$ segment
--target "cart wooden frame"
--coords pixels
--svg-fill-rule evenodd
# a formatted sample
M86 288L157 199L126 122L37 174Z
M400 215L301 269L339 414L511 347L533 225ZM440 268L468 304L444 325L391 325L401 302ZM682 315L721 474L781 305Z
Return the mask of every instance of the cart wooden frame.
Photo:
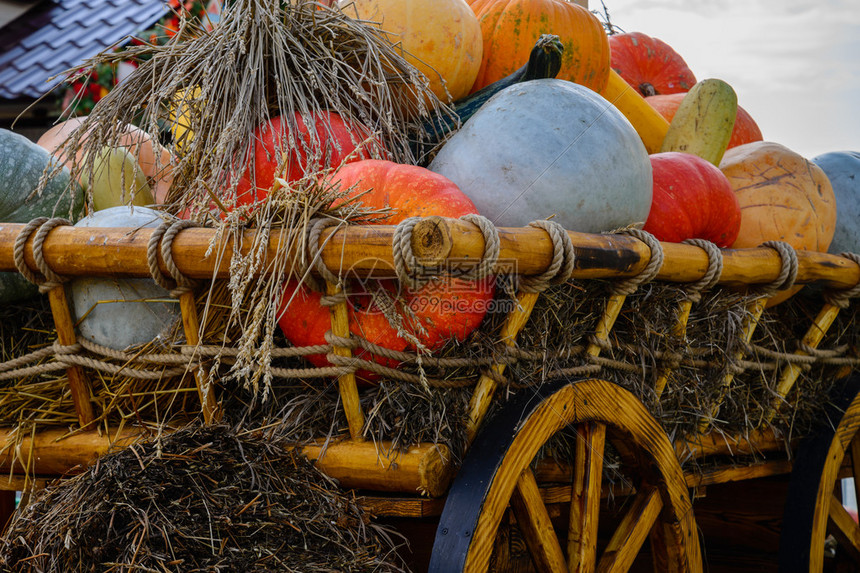
M360 435L364 420L354 374L339 376L341 397L351 434L328 446L324 456L320 444L302 445L302 451L345 487L386 495L365 495L365 504L376 516L440 517L430 571L487 571L509 525L516 523L537 571L629 571L647 539L654 571L703 571L702 556L690 493L696 487L794 472L782 561L783 570L822 571L827 536L845 548L839 555L860 561L860 530L834 495L834 485L841 477L860 474L860 401L858 380L846 366L839 425L791 446L797 461L776 454L772 461L684 474L679 459L785 451L786 441L767 426L745 436L714 435L704 419L697 434L671 440L635 396L598 376L563 379L511 403L484 428L482 423L497 384L491 373L477 382L471 406L470 449L461 469L456 470L444 445L420 444L403 453L386 455ZM16 271L16 245L30 271L49 270L61 276L150 277L147 256L154 230L49 228L37 241L26 225L0 224L0 271ZM138 436L133 429L112 437L94 430L86 369L73 365L67 371L81 430L61 440L66 430L45 430L23 440L19 447L33 452L38 480L86 466L115 446L130 443ZM322 263L331 271L376 275L394 267L392 248L396 226L348 226L322 230L318 244ZM636 277L647 268L654 254L650 244L632 236L567 233L576 256L573 279ZM410 245L417 261L434 267L449 259L482 261L488 240L473 222L432 217L417 222L411 230ZM158 248L157 265L162 273L204 280L227 275L229 260L217 265L205 256L214 235L212 229L184 228L175 233L167 249ZM499 254L495 270L533 276L547 271L557 246L544 228L498 228ZM722 251L719 284L756 286L772 283L785 273L785 256L773 247ZM796 255L796 283L817 283L835 292L854 292L860 282L860 266L856 258L800 251ZM607 485L602 483L603 450L611 442L627 468L626 505L607 540L598 541L598 516ZM682 283L700 282L712 266L708 251L700 246L663 243L655 280ZM540 447L557 431L572 431L576 437L576 456L562 469L532 463ZM75 332L62 284L48 289L59 345L75 344ZM819 345L841 307L827 299L803 340L806 349ZM539 293L519 292L519 306L509 315L502 334L513 343ZM198 322L192 293L178 295L188 345L197 344ZM611 296L594 337L606 340L626 295ZM203 379L198 384L201 414L207 422L218 419L219 405ZM344 302L331 307L333 335L350 336ZM785 397L800 371L792 362L783 371L778 391ZM743 333L750 337L767 298L757 299ZM280 241L274 231L266 256L273 261ZM681 305L677 328L685 328L690 305ZM1 482L10 490L20 489L23 476ZM8 454L0 462L7 474L14 463ZM567 527L558 532L559 506ZM328 283L329 294L337 294L337 285ZM498 375L505 369L502 364L491 367ZM599 343L587 351L597 357ZM349 357L349 347L334 350Z

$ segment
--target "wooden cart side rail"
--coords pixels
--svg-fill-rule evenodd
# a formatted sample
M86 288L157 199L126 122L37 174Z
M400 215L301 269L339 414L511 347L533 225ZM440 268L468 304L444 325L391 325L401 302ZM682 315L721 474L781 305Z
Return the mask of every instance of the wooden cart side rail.
M320 442L300 446L300 451L324 473L339 482L342 487L387 492L421 494L437 497L444 495L454 475L455 467L453 459L447 447L441 444L423 443L415 445L404 452L392 452L390 443L375 443L371 441L333 440L327 444ZM52 428L22 437L15 448L11 446L0 452L0 471L7 476L20 475L26 471L41 478L78 473L104 455L132 445L146 435L139 429L125 430L113 436L94 430L81 431L71 434L65 428ZM15 443L15 429L0 429L0 444ZM14 451L25 460L23 466ZM4 489L2 477L0 479L0 490ZM19 485L20 478L13 481Z
M325 448L323 456L323 442L302 446L302 453L315 462L322 471L348 488L405 493L425 493L435 498L445 493L455 471L455 464L446 446L427 443L419 444L400 454L386 454L391 444L376 444L371 441L333 440ZM146 436L143 430L127 429L115 435L93 430L70 433L64 428L50 428L19 438L17 447L10 446L0 452L0 472L13 476L22 474L24 468L16 458L15 449L20 457L31 460L26 470L41 477L62 475L80 470L110 452L127 447ZM732 435L715 432L679 440L674 443L676 454L681 461L714 456L737 456L785 451L788 446L782 437L768 429L753 432L746 436ZM537 474L550 481L566 481L561 476L570 474L570 469L548 461L538 464ZM0 443L10 444L16 443L15 429L3 428L0 432Z
M145 252L153 229L103 229L59 227L52 230L44 241L43 254L47 265L60 275L78 275L140 277L150 276ZM322 261L332 272L390 278L395 276L392 246L396 226L355 226L322 231L320 240ZM633 237L615 234L588 234L569 231L576 253L575 278L621 278L635 276L645 268L650 256L649 246ZM484 251L484 238L477 226L462 220L430 217L416 225L411 242L415 256L427 266L437 266L449 260L461 265L477 264ZM179 271L190 278L227 277L229 269L229 256L233 247L232 239L225 239L206 257L216 233L214 229L193 228L180 231L173 241L173 259ZM535 227L518 228L499 228L500 244L498 271L530 275L540 274L551 264L553 245L546 232ZM767 248L723 250L724 263L720 283L732 285L771 283L779 276L783 263L775 250ZM799 264L797 283L820 282L837 289L849 288L860 282L860 266L843 257L801 250L798 254ZM665 260L656 280L675 282L693 282L703 278L709 266L706 251L695 246L662 242ZM23 224L0 224L0 271L15 271L13 245ZM266 261L273 261L284 238L282 232L272 232L266 252ZM30 268L36 269L31 239L25 249L25 261ZM247 252L250 248L253 231L246 231L240 252ZM167 267L159 255L159 267L167 274Z

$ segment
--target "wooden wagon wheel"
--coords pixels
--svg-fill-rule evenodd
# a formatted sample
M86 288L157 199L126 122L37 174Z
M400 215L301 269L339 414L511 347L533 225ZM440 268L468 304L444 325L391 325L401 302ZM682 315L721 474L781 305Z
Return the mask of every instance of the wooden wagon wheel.
M627 571L650 535L654 571L697 572L702 570L698 536L688 491L672 445L661 427L633 395L608 381L591 379L574 382L565 381L546 385L535 391L525 391L488 422L475 440L450 491L437 531L429 571L439 573L488 571L499 528L509 503L537 571ZM565 429L576 431L576 453L568 506L561 534L557 533L531 468L531 461L554 434ZM601 501L604 444L615 444L635 489L625 514L598 560L597 524Z
M860 389L860 374L854 374L837 384L839 391L833 400L828 419L839 423L829 423L803 441L798 448L787 495L780 541L780 572L819 573L823 571L860 571L860 528L843 506L839 498L840 473L843 463L850 460L851 475L855 477L855 494L860 486Z

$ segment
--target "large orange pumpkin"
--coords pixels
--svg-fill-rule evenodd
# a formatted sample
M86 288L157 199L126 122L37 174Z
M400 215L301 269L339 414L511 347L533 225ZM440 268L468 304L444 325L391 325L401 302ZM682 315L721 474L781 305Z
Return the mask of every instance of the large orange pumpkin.
M377 23L387 34L392 43L401 47L407 60L428 77L432 91L440 100L447 102L459 99L468 94L477 74L482 58L482 43L481 30L476 17L464 0L342 0L339 4L347 14L366 21ZM528 59L528 51L517 67Z
M797 249L826 252L833 237L836 219L836 200L830 181L818 166L782 145L771 142L753 142L727 151L719 167L732 185L741 207L741 228L733 248L745 248L756 247L765 241L778 240L787 242Z
M609 67L609 42L601 24L588 10L565 0L473 0L470 5L478 18L483 36L483 60L472 90L473 92L511 74L529 58L530 51L541 34L554 34L559 36L564 46L561 71L556 78L575 82L598 92L602 91L607 82Z

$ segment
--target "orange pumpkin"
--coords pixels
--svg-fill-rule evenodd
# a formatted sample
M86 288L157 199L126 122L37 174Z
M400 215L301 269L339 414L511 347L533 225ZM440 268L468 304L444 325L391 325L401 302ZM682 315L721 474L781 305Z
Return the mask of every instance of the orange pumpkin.
M468 94L477 74L482 58L482 46L481 29L474 14L464 0L342 0L339 4L346 14L377 24L384 30L393 44L401 47L407 60L429 78L431 91L441 100L447 102L459 99ZM527 61L533 42L522 61Z
M719 167L729 180L741 206L741 227L732 248L752 248L770 240L785 241L796 249L826 252L834 236L836 221L836 199L829 179L818 166L780 144L769 142L754 142L727 150ZM795 293L800 287L783 292L768 301L769 305L777 304Z
M478 18L483 36L483 60L472 90L476 91L514 72L523 62L528 60L531 49L542 33L559 35L564 47L561 70L557 78L575 82L598 92L603 91L608 78L610 55L608 40L602 26L595 16L586 9L565 0L473 0L470 5Z

